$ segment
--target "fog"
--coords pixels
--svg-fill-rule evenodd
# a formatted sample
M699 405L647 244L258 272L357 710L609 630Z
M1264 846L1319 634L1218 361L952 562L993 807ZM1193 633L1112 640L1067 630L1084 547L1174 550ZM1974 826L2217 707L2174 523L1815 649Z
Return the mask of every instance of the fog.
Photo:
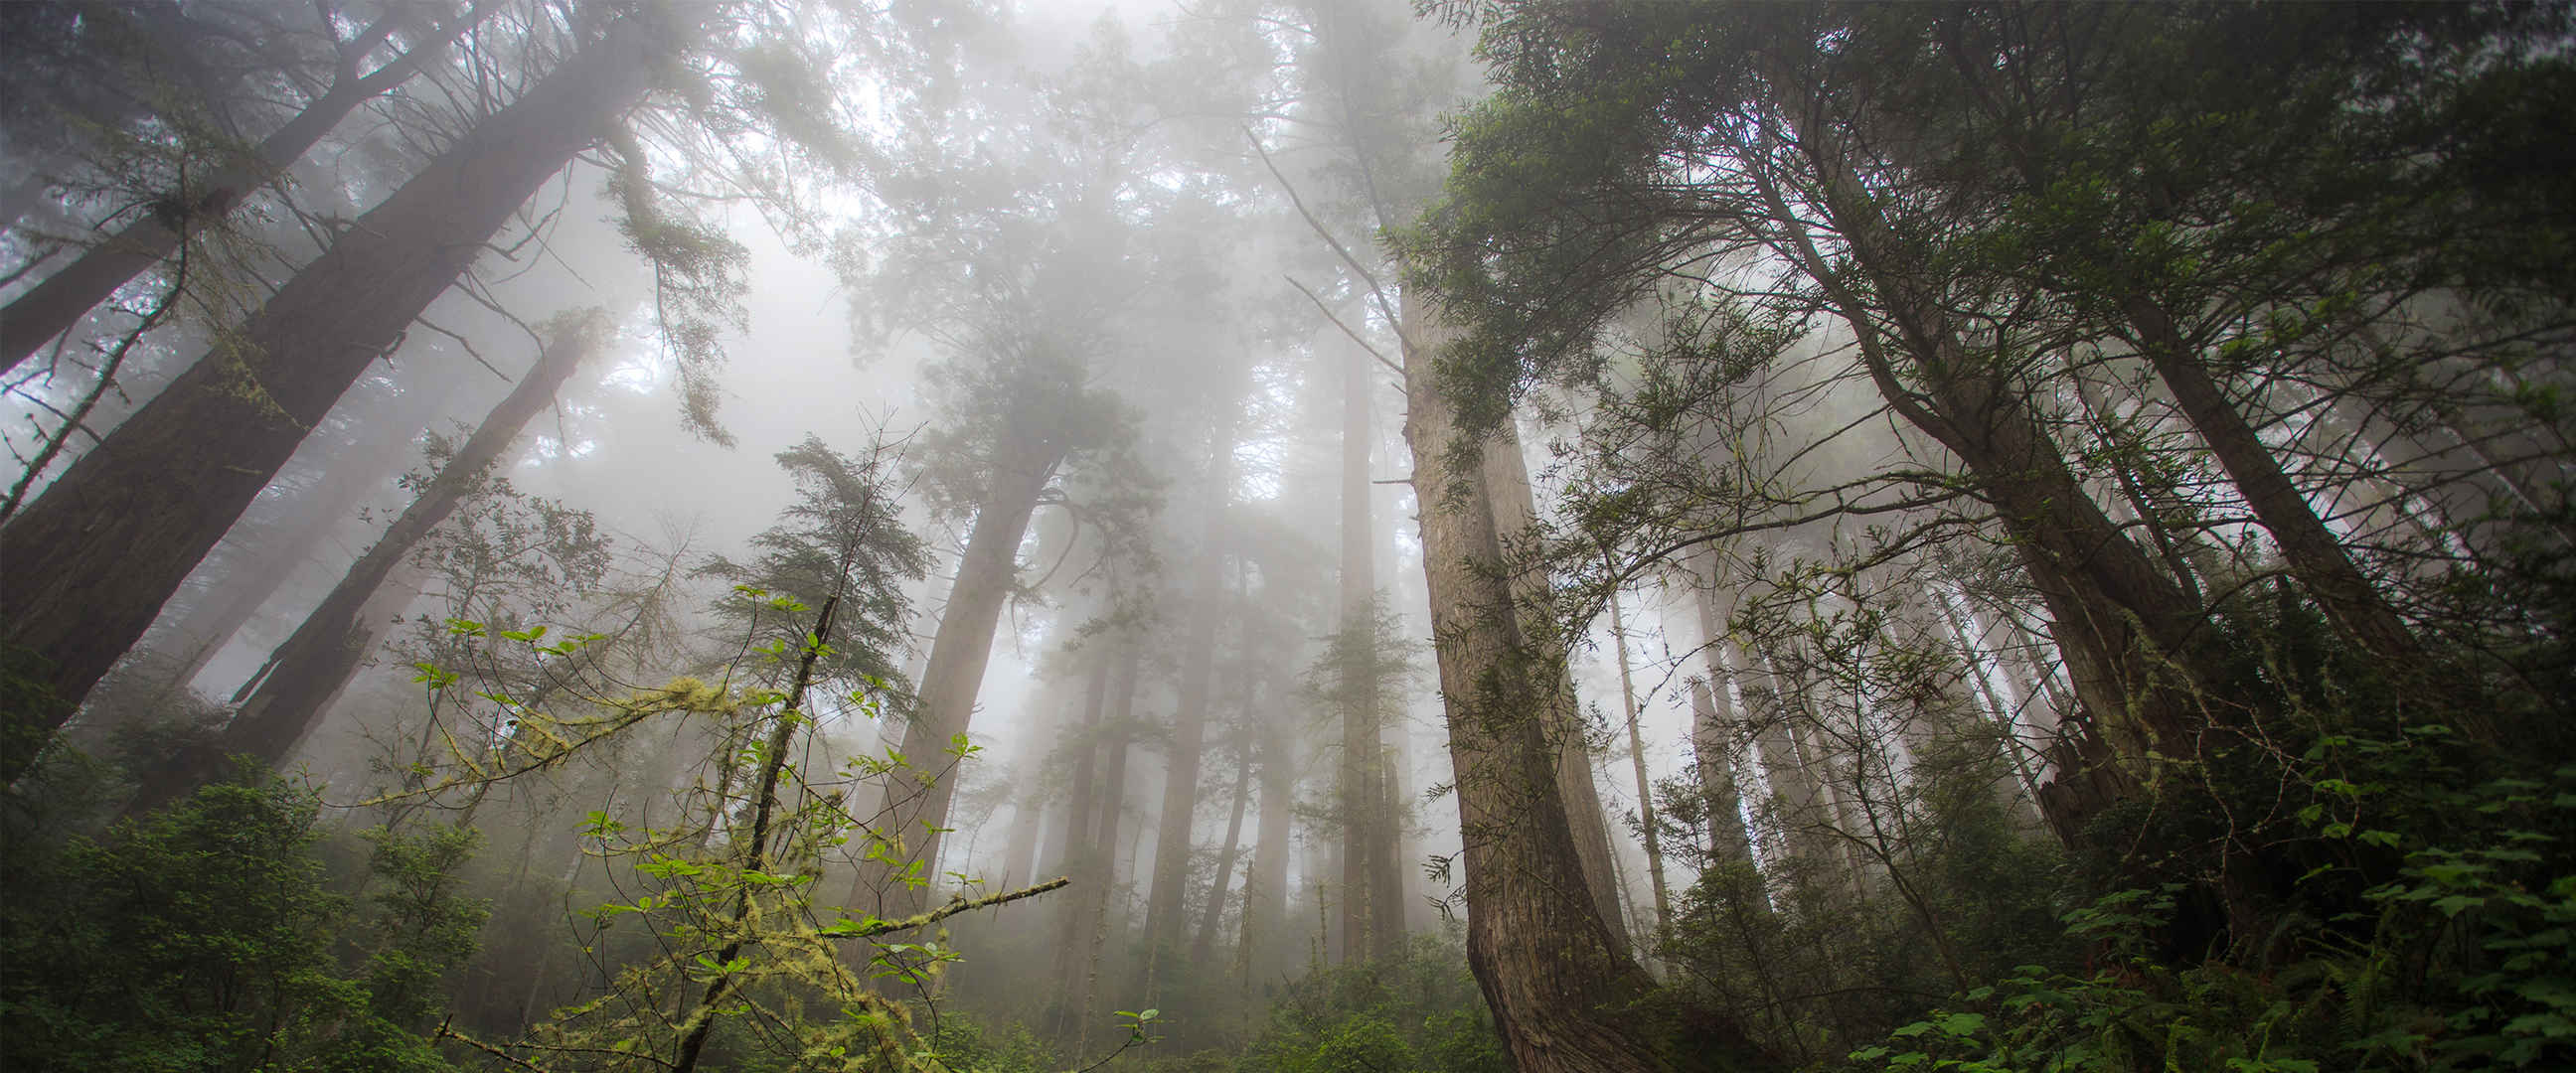
M2504 741L2480 716L2417 712L2389 666L2451 666L2504 712L2550 712L2567 541L2564 300L2529 261L2374 273L2437 242L2302 185L2210 171L2238 200L2204 211L2157 185L2098 242L2039 157L2181 127L2151 90L1992 104L2036 49L1969 10L1743 10L1232 0L644 0L145 0L3 5L0 433L16 462L0 527L9 832L31 902L66 919L127 860L260 863L189 898L276 907L294 949L258 993L269 1049L409 1055L407 1068L1649 1070L1704 1044L1768 1069L1827 1062L1951 1001L2005 1019L1978 980L2152 947L2269 968L2312 911L2307 834L2208 835L2210 861L2116 847L2189 843L2240 802L2217 740L2285 786L2365 785L2338 757L2351 741ZM2057 12L2068 84L2145 85L2123 18L2189 37L2236 17ZM2563 59L2502 17L2423 32L2459 76ZM2248 157L2407 159L2363 134L2305 156L2211 119L2256 107L2196 83L2192 117ZM2077 895L2167 891L2153 941L2108 935ZM2415 107L2332 71L2275 76L2350 116ZM2412 201L2479 212L2516 196L2481 171ZM2349 225L2225 231L2281 203ZM1859 44L1935 57L1879 86ZM40 964L55 933L10 917L9 951ZM2061 167L2125 198L2129 172L2083 157ZM2151 271L2126 261L2167 241L2208 247ZM2179 299L2134 280L2207 270ZM1641 1016L1686 1042L1634 1043Z

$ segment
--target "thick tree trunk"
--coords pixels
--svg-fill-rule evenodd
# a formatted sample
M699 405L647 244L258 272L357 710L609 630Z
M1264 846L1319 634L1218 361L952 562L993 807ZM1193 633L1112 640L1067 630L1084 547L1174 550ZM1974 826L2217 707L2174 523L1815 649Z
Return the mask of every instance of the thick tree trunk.
M235 553L208 560L203 569L221 569L203 594L167 632L176 658L170 686L185 688L237 632L250 621L299 566L311 559L321 544L370 492L392 485L389 476L402 470L414 441L381 435L382 428L425 428L460 383L456 376L437 376L432 383L405 387L395 401L361 420L356 441L331 452L316 483L289 508L290 517L260 532L242 532L242 525L226 535Z
M173 253L190 234L224 217L249 196L290 167L360 105L400 85L497 5L485 0L459 17L451 18L438 34L372 73L359 77L354 66L364 56L349 56L328 89L246 155L229 158L211 172L163 199L165 208L143 214L0 309L0 374L7 373L137 276ZM376 42L391 24L384 22L359 39Z
M939 877L918 888L896 881L896 874L918 860L928 872L937 860L958 777L953 742L966 732L989 661L1003 606L1017 583L1017 552L1040 498L1065 454L1059 445L1023 442L1004 446L988 481L989 497L979 508L917 692L917 703L904 730L901 749L910 766L888 773L884 834L902 842L892 861L864 865L851 905L875 905L880 916L899 918L922 912Z
M1528 551L1521 543L1539 520L1532 486L1516 429L1506 426L1480 456L1478 477L1495 534L1487 565L1505 571L1503 613L1512 615L1522 650L1545 655L1553 668L1552 706L1546 709L1546 733L1555 752L1555 779L1574 838L1582 876L1606 927L1624 949L1632 945L1605 808L1599 792L1587 724L1565 660L1570 647L1545 610L1553 603L1553 583L1544 570L1513 560Z
M661 61L684 30L631 16L611 24L604 39L570 58L517 101L468 132L406 184L344 232L244 325L78 461L0 532L0 554L8 563L12 582L0 592L0 643L29 650L50 666L41 683L76 703L149 625L162 604L345 391L467 267L525 199L643 98Z
M1459 464L1460 432L1432 369L1439 349L1452 335L1407 296L1407 440L1412 448L1440 682L1447 711L1461 825L1470 965L1520 1073L1621 1073L1674 1067L1620 1010L1649 991L1652 984L1604 919L1587 881L1558 780L1561 662L1527 650L1510 590L1491 573L1504 542L1484 467ZM1518 450L1504 434L1477 444L1487 456Z
M565 382L594 351L604 326L595 315L560 323L532 367L512 392L491 410L474 433L262 667L216 744L182 752L164 772L146 780L130 811L138 814L179 798L224 774L228 756L248 755L272 766L284 763L368 656L376 630L359 615L423 538L441 525L540 411L550 407Z
M1791 95L1790 116L1801 125L1799 145L1814 173L1816 200L1849 247L1846 262L1830 263L1802 231L1785 234L1788 245L1854 333L1864 369L1900 416L1941 443L1967 467L2042 597L2078 695L2117 764L2145 768L2158 756L2187 759L2201 755L2207 718L2198 684L2215 678L2201 667L2200 609L2106 515L2084 489L2008 374L1960 339L1928 269L1880 215L1876 199L1851 172L1842 136L1803 97L1797 72L1773 69L1765 74ZM2094 771L2086 782L2062 782L2051 820L2071 827L2135 785L2133 771ZM1778 218L1794 221L1770 174L1753 177ZM2069 763L2091 763L2070 753Z

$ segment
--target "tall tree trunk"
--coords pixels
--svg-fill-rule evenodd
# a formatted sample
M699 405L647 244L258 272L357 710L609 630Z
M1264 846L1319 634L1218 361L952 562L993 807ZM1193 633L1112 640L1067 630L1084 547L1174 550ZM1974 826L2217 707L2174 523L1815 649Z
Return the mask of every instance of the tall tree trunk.
M1286 932L1296 787L1299 780L1293 743L1282 724L1282 719L1259 720L1260 807L1254 851L1246 879L1238 965L1247 989L1252 978L1277 967L1269 959Z
M1936 622L1928 623L1954 644L1961 658L1963 675L1968 678L1973 690L2004 735L2004 747L2023 793L2011 795L2010 806L2027 810L2030 817L2036 819L2039 783L2021 747L2023 731L2020 715L1998 692L1986 672L1988 653L1938 593L1926 597Z
M215 744L183 751L163 774L147 779L130 811L140 813L179 798L222 775L228 755L249 755L271 766L281 764L312 729L367 656L376 632L359 614L422 539L442 524L498 461L537 413L551 406L565 382L595 350L606 325L594 314L559 322L530 370L511 393L490 411L481 425L286 641L279 646L247 689L248 695Z
M1192 626L1183 638L1172 736L1166 751L1165 773L1145 919L1147 977L1140 1001L1152 1001L1160 995L1160 969L1177 960L1188 934L1184 905L1212 679L1215 639L1225 591L1223 569L1227 514L1232 498L1238 400L1230 388L1220 392L1202 503L1208 512L1189 586Z
M1553 668L1552 704L1543 709L1549 743L1555 750L1555 779L1575 841L1582 877L1611 936L1625 949L1632 944L1605 807L1599 792L1588 729L1566 660L1571 647L1544 610L1553 604L1552 582L1543 569L1512 561L1516 553L1526 553L1520 543L1539 521L1534 494L1516 428L1506 426L1479 458L1479 480L1495 534L1487 566L1505 571L1504 591L1508 598L1500 612L1512 617L1522 651L1543 655Z
M2138 293L2123 299L2123 312L2137 334L2136 344L2171 392L2179 409L2191 423L2281 551L2293 574L2309 589L2334 626L2373 655L2403 665L2417 659L2422 649L2411 630L2384 602L2248 422L2203 365L2167 311Z
M1247 761L1238 773L1231 799L1230 812L1215 871L1190 950L1190 965L1203 967L1209 964L1214 952L1214 944L1238 855L1242 826L1253 775L1253 765Z
M1786 856L1821 866L1830 863L1837 849L1836 839L1822 827L1828 823L1819 773L1809 766L1797 742L1796 724L1803 718L1803 707L1795 697L1796 681L1782 670L1776 655L1758 643L1748 655L1743 683L1761 769L1772 796L1765 811L1773 826L1768 843L1782 848Z
M1343 668L1341 746L1336 808L1342 824L1340 866L1342 951L1347 961L1389 956L1402 946L1404 897L1396 857L1397 814L1389 811L1391 782L1384 763L1383 732L1376 676L1374 532L1369 471L1373 438L1370 399L1374 359L1354 345L1344 361L1341 460L1341 528L1340 615L1345 637L1361 643L1349 650L1366 662Z
M0 595L0 643L29 650L49 665L40 683L76 703L149 625L162 604L346 390L470 264L521 203L644 97L664 57L692 30L639 15L616 20L601 40L568 59L518 100L468 132L406 184L345 231L245 324L79 460L0 532L0 551L14 580ZM0 780L14 780L23 762L0 759ZM49 733L60 725L58 711L29 733Z
M1752 864L1751 846L1741 814L1741 800L1736 780L1731 721L1720 704L1722 682L1714 685L1705 678L1693 677L1689 684L1693 715L1692 743L1709 834L1709 850L1714 864Z
M1710 809L1710 847L1715 860L1754 865L1750 836L1746 828L1737 773L1742 754L1739 744L1748 713L1736 712L1733 686L1737 674L1727 655L1731 646L1727 617L1721 610L1718 592L1723 566L1714 551L1702 555L1694 568L1706 585L1697 592L1694 602L1702 632L1707 677L1701 690L1694 691L1692 744L1702 791Z
M1017 552L1039 500L1065 455L1062 445L1051 441L1005 443L988 480L988 500L980 504L918 689L916 705L904 730L901 751L910 764L887 774L886 834L902 842L893 859L864 865L850 905L877 905L877 914L891 918L911 917L924 909L937 878L918 888L896 881L897 874L919 860L926 871L936 866L959 774L953 742L967 730L989 661L1003 606L1017 584Z
M1668 932L1672 925L1672 914L1651 785L1639 725L1640 710L1635 698L1631 674L1630 657L1620 602L1615 590L1611 593L1609 606L1625 724L1640 812L1643 845L1646 855L1658 929Z
M1004 854L1000 889L1015 889L1035 881L1048 800L1042 789L1047 758L1043 751L1034 750L1014 763L1010 783L1021 788L1014 802L1012 823ZM1025 729L1025 739L1032 742L1044 741L1051 732L1061 736L1068 721L1067 710L1083 699L1058 693L1046 707L1048 717Z
M359 76L356 65L395 28L390 13L343 47L340 66L327 90L249 153L227 158L207 174L168 194L154 211L143 214L0 309L0 374L7 373L137 276L170 255L192 233L232 212L243 200L290 167L360 105L397 87L498 6L490 0L481 0L468 11L450 19L433 36L371 73Z
M2119 763L2144 769L2158 756L2187 759L2201 755L2207 721L2197 684L2216 679L2202 664L2199 608L2107 516L2082 486L2010 377L1957 335L1950 312L1936 297L1939 282L1881 216L1876 199L1851 172L1842 136L1805 97L1798 74L1773 64L1765 78L1788 91L1790 119L1800 126L1798 148L1817 180L1816 200L1850 249L1844 262L1831 262L1795 227L1781 237L1854 334L1863 368L1901 417L1938 441L1967 467L2042 597L2079 697ZM2097 772L2090 787L2120 787L2106 797L2080 793L2089 784L2065 783L2051 822L2072 826L2136 785L2134 771ZM1759 172L1753 178L1777 219L1795 221L1771 175Z
M1100 947L1104 939L1124 797L1124 783L1131 738L1134 701L1141 672L1142 640L1131 638L1124 642L1117 656L1115 696L1107 705L1104 722L1099 725L1108 760L1093 809L1068 816L1068 833L1075 834L1068 852L1067 872L1074 880L1074 896L1064 899L1056 930L1053 1001L1045 1017L1045 1032L1053 1038L1079 1040L1086 1034L1093 1004Z
M1405 428L1422 502L1421 527L1440 681L1447 712L1461 826L1470 965L1520 1073L1622 1073L1673 1068L1621 1010L1650 990L1651 982L1611 930L1592 895L1558 781L1561 661L1528 650L1509 587L1491 572L1503 553L1503 534L1485 466L1463 465L1457 447L1478 447L1488 456L1518 452L1508 430L1478 443L1464 439L1432 369L1439 350L1455 333L1406 295L1408 413Z
M1058 762L1067 764L1070 770L1067 800L1058 837L1048 847L1044 872L1066 874L1090 838L1089 824L1096 811L1096 779L1100 732L1114 654L1103 650L1090 653L1090 665L1079 724L1068 727L1063 736L1066 754L1060 754Z
M429 383L407 387L379 414L369 414L359 422L356 440L331 453L316 484L289 507L290 517L263 532L244 533L239 525L227 535L241 560L236 566L230 556L207 561L206 568L222 567L203 594L169 631L176 653L171 688L185 688L259 610L369 493L393 483L387 478L402 468L414 442L379 434L379 428L425 428L461 383L457 376L434 376Z

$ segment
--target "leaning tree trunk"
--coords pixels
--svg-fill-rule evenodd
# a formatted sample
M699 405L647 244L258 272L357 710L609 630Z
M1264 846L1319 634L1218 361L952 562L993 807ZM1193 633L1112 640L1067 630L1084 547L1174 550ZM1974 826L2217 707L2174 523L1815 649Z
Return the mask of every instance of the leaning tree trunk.
M988 500L980 505L919 686L915 708L905 728L900 751L909 764L887 774L884 836L899 843L884 859L863 865L849 905L877 905L876 912L889 918L909 917L924 909L935 876L919 888L899 881L897 875L918 861L925 873L935 869L958 775L954 741L966 732L988 663L1003 607L1018 580L1017 552L1041 496L1063 458L1061 449L1019 442L1003 447L990 480Z
M1527 649L1508 586L1491 571L1503 544L1484 468L1458 452L1463 437L1433 370L1435 355L1451 332L1408 307L1407 388L1410 404L1404 432L1412 450L1441 691L1447 711L1461 829L1470 966L1520 1073L1617 1073L1675 1068L1623 1010L1653 986L1595 906L1556 777L1560 767L1553 706L1561 692L1558 663ZM1505 435L1470 444L1490 453L1518 450Z
M1254 770L1247 759L1237 776L1228 820L1215 871L1190 950L1190 965L1204 966L1210 963L1232 875L1239 853L1242 826Z
M248 321L78 461L0 532L0 550L12 579L0 597L0 645L23 648L48 663L39 682L75 704L149 625L163 603L366 367L398 346L405 330L470 264L522 203L641 99L683 30L634 16L613 23L602 40L571 57L518 100L469 131L395 193L359 219ZM61 723L58 709L24 732L49 733ZM0 780L14 780L24 758L0 762Z
M2119 763L2144 769L2165 758L2196 759L2206 745L2207 710L2197 701L2199 684L2219 679L2205 663L2201 610L2089 497L2015 382L1962 336L1941 296L1944 281L1882 216L1877 198L1853 172L1843 136L1807 98L1795 71L1773 69L1764 73L1791 96L1786 103L1819 205L1848 247L1840 261L1828 261L1801 226L1787 226L1780 237L1852 331L1866 372L1898 415L1939 442L1967 467L2042 598L2080 699ZM2047 803L2052 823L2073 827L2135 783L2132 771L2092 771ZM1758 170L1752 178L1775 218L1795 222L1773 175Z
M363 56L394 29L390 14L343 47L340 67L327 90L250 152L233 157L162 201L168 208L145 213L0 309L0 374L7 373L137 276L173 253L189 235L227 215L245 199L303 157L358 106L398 86L498 5L485 0L447 23L436 35L371 73L361 76L356 69Z
M450 516L465 496L482 480L536 414L552 405L562 385L596 349L602 324L596 315L564 320L554 330L532 368L366 552L261 669L248 696L215 744L183 750L166 771L147 779L130 811L145 811L181 797L224 774L226 757L245 754L273 766L284 762L363 663L374 632L363 628L359 614L417 545Z
M389 476L400 472L413 441L378 435L376 425L394 428L424 428L461 382L457 377L438 376L434 385L416 385L403 389L395 402L359 424L356 441L331 452L315 485L288 506L292 516L265 534L243 532L240 524L226 535L238 554L219 555L200 565L200 571L219 571L202 596L166 632L175 657L169 689L185 688L259 610L295 570L309 559L333 529L349 518L367 494L392 484Z
M2410 628L2385 603L2274 456L2207 369L2201 365L2168 312L2140 294L2126 297L2122 311L2137 334L2137 343L2188 419L2280 550L2292 573L2310 590L2335 627L2373 655L2402 666L2418 658L2422 649Z
M1625 920L1626 905L1603 800L1600 796L1587 727L1565 658L1571 646L1559 634L1561 628L1545 619L1553 600L1552 583L1545 570L1512 560L1527 550L1516 545L1539 521L1533 489L1516 430L1507 426L1481 456L1479 479L1496 535L1488 565L1504 571L1510 605L1504 609L1516 621L1525 652L1545 655L1553 667L1553 706L1547 710L1546 733L1555 752L1556 782L1574 838L1582 876L1612 937L1624 948L1631 948L1631 936Z

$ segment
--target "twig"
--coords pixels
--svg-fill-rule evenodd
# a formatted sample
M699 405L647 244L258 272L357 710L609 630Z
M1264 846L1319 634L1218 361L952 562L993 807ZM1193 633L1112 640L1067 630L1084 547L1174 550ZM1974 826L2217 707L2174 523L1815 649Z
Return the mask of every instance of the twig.
M866 938L925 926L958 914L994 907L1059 889L1070 885L1069 877L1059 877L1048 882L1017 890L971 900L958 895L944 906L902 920L882 921L849 931L829 934L828 938Z
M1288 282L1315 305L1319 311L1348 337L1363 348L1380 364L1396 374L1400 379L1405 374L1403 367L1389 360L1351 327L1344 322L1311 290L1291 276L1282 275Z
M1375 276L1305 205L1293 186L1279 170L1257 137L1248 127L1243 132L1269 172L1280 184L1296 211L1309 225L1368 285L1382 313L1403 344L1405 352L1409 354L1415 349L1411 340L1405 337L1400 317L1382 285Z

